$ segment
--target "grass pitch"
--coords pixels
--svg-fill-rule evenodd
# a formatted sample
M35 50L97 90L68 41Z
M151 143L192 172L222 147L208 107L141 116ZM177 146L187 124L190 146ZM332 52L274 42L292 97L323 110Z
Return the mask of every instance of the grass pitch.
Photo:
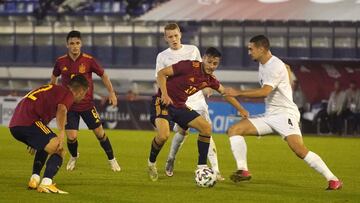
M187 202L327 202L360 202L360 138L321 137L305 136L304 140L308 148L320 155L330 168L344 183L343 189L339 191L325 191L327 184L325 179L292 153L285 142L278 136L266 136L259 139L255 137L247 137L249 167L253 177L251 181L234 184L228 178L236 167L230 148L228 138L224 135L213 135L217 146L220 169L226 180L216 184L214 188L198 188L194 182L194 172L197 160L196 134L188 136L176 160L174 177L168 178L164 173L164 165L169 148L170 142L165 145L158 158L157 164L160 176L158 182L151 182L147 175L147 160L154 132L142 131L108 130L106 132L110 139L118 161L123 171L116 173L111 171L105 155L92 132L85 130L80 131L79 138L79 148L80 156L75 171L69 172L64 169L69 157L67 152L62 168L54 179L60 189L70 192L70 195L42 194L27 189L27 183L32 171L33 156L27 154L26 146L13 138L7 128L0 127L0 202L156 202L160 203Z

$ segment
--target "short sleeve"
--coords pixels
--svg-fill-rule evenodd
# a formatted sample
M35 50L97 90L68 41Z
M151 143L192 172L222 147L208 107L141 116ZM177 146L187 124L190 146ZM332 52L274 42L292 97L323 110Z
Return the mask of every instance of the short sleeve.
M267 67L264 71L263 80L262 84L264 85L268 85L274 88L272 89L275 89L280 83L281 77L281 67Z
M60 64L59 60L56 60L56 62L53 68L53 70L52 74L57 77L60 76L61 73Z
M218 90L220 86L220 82L217 80L215 76L213 76L210 78L209 87L215 90Z
M92 72L96 73L99 77L102 77L104 73L104 69L100 65L95 59L91 59L92 63L91 64L91 68Z
M196 58L194 59L201 62L202 62L202 58L199 50L196 46L194 46L194 50Z
M157 73L162 69L166 67L164 66L163 61L163 57L161 57L161 54L158 54L156 60L156 66L155 73L155 77L157 77Z

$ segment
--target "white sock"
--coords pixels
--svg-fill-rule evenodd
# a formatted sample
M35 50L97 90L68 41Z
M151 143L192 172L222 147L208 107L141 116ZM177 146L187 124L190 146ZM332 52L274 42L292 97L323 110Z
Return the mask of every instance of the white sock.
M217 155L216 146L214 142L212 137L211 136L210 142L208 154L208 158L212 168L216 173L220 173L218 163Z
M173 138L171 145L170 151L168 157L168 159L175 159L177 153L179 149L183 143L184 142L185 136L183 135L178 132L176 132Z
M43 178L41 182L42 185L51 185L52 183L52 179L48 178Z
M37 174L32 174L31 179L35 179L37 181L35 182L40 182L40 176Z
M324 176L327 180L327 181L334 180L338 180L338 179L330 170L321 158L321 157L316 154L313 152L309 151L308 153L303 160L312 168L313 168L318 172Z
M203 168L208 167L206 164L204 165L197 165L197 169L199 169Z
M244 170L248 171L247 160L247 146L243 136L239 135L234 135L229 138L233 155L236 161L238 171L239 170Z

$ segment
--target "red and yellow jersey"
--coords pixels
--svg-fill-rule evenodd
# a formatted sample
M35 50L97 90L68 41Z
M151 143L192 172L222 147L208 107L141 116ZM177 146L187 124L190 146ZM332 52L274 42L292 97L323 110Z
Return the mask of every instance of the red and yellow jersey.
M202 62L197 61L185 60L172 65L174 73L174 75L167 78L166 87L167 85L167 91L169 96L174 103L172 105L178 108L185 107L185 103L188 97L201 90L207 87L209 87L213 89L218 90L220 85L219 81L215 77L215 76L204 73L202 69ZM161 96L160 88L156 96Z
M42 121L46 126L56 115L58 104L64 104L69 111L74 101L74 97L71 91L67 87L59 85L45 85L30 92L20 101L15 110L9 125L9 127L22 126L30 126L36 121Z
M93 91L94 87L92 77L92 73L96 73L100 78L104 74L104 70L97 62L93 57L85 53L81 53L79 57L75 61L71 59L70 55L65 55L57 59L53 69L53 75L57 77L61 75L61 79L63 86L67 86L74 75L78 75L80 74L85 76L89 83L89 89L84 99L79 103L73 105L70 110L73 111L85 111L90 109L94 106L93 97Z

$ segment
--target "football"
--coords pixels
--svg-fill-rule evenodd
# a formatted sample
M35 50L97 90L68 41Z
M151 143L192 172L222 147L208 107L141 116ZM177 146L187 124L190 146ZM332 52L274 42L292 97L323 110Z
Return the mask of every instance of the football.
M216 174L211 168L207 167L202 167L204 168L200 168L195 171L195 180L196 184L200 187L213 187L216 183Z

